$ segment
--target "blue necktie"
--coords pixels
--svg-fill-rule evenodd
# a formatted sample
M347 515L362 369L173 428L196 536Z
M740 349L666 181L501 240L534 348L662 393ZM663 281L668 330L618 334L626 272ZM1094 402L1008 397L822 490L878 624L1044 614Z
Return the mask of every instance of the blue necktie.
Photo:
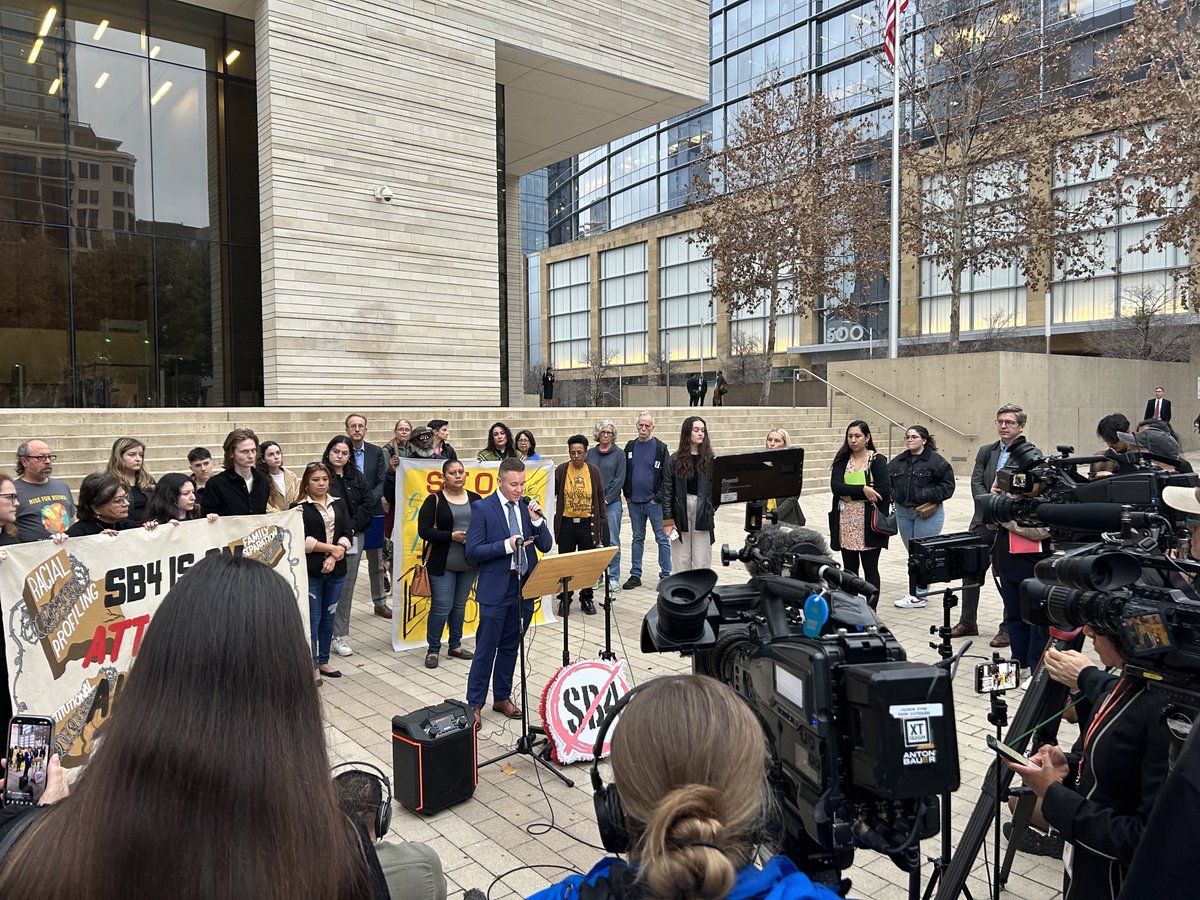
M524 535L518 520L515 503L510 501L506 504L508 508L508 523L511 535ZM513 569L517 571L519 577L523 577L525 569L524 545L523 540L518 542L513 558Z

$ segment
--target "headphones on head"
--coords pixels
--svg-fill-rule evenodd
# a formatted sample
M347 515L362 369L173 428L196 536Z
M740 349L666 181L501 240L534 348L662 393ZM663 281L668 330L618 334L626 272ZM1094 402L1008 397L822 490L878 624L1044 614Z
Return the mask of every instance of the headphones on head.
M332 768L335 783L339 779L348 775L357 774L377 780L381 785L383 795L380 803L375 812L374 822L376 839L382 839L388 831L392 816L392 803L393 797L389 779L383 771L371 763L359 761L352 761L336 764ZM347 771L338 773L339 768Z
M619 715L637 693L651 686L666 681L680 680L691 675L674 675L656 678L636 686L619 698L604 716L600 724L593 750L593 761L590 771L593 794L594 811L602 844L606 851L616 854L628 852L630 846L629 834L626 827L624 810L615 784L605 785L599 771L600 758L606 738Z

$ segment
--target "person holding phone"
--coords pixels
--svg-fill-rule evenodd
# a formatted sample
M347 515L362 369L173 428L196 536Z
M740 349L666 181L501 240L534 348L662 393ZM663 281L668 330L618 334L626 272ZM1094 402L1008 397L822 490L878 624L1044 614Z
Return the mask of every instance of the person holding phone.
M1068 754L1052 744L1041 745L1026 764L1005 761L1039 797L1041 817L1073 846L1068 872L1064 873L1063 900L1089 900L1116 896L1167 773L1168 731L1162 721L1163 695L1146 690L1146 680L1124 673L1126 657L1118 637L1089 625L1084 627L1103 665L1118 668L1122 674L1114 681L1096 666L1066 666L1091 702L1090 715L1080 719L1081 738Z
M341 678L341 672L333 669L329 661L335 614L346 579L346 556L352 545L351 515L343 498L334 496L330 489L333 474L325 463L315 462L306 467L300 481L298 499L294 506L300 508L304 524L304 543L308 574L310 629L314 679L319 685L324 677Z

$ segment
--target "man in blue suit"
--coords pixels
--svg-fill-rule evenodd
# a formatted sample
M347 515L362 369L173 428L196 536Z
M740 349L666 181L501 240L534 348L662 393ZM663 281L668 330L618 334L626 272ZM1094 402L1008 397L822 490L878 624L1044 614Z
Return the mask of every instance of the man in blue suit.
M537 550L546 553L552 548L553 540L542 510L535 501L521 503L525 482L525 465L520 459L510 458L502 461L498 473L499 484L496 493L474 503L466 540L467 559L479 565L476 595L480 610L475 651L468 679L467 700L473 710L476 726L480 724L482 707L486 701L489 676L492 681L493 709L510 718L519 718L522 712L511 700L513 676L520 640L532 617L533 602L519 599L519 586L525 582L537 564Z

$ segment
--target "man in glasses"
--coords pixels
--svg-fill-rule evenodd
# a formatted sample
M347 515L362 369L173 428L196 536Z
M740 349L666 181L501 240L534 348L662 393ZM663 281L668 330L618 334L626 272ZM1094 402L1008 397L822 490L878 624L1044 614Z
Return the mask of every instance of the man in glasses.
M17 495L17 539L22 542L48 539L54 534L66 532L76 519L76 509L71 491L66 482L51 477L55 457L46 441L32 439L21 444L17 450L15 487Z
M626 464L624 494L628 502L632 536L630 576L622 586L627 590L641 586L642 565L647 521L651 524L658 551L659 579L667 577L671 574L671 554L670 543L663 526L663 514L658 498L669 453L668 445L653 436L655 420L650 411L642 411L636 420L637 438L625 444Z
M997 411L995 419L999 440L982 446L977 453L971 478L972 497L993 492L996 472L1007 463L1010 447L1021 436L1027 421L1027 413L1019 405L1010 403L1001 406ZM977 621L979 597L979 586L965 585L962 592L961 620L952 628L952 636L956 638L979 634ZM989 530L982 520L979 512L975 512L969 526L971 531L991 544L995 540L996 532ZM990 646L1000 648L1009 646L1009 636L1002 620L996 635L990 640Z

